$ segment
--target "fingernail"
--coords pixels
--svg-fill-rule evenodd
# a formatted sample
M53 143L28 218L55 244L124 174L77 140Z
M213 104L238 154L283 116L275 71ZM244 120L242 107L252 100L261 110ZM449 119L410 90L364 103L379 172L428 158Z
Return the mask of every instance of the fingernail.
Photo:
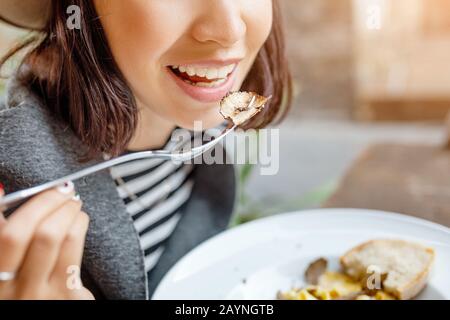
M81 198L79 194L77 194L71 199L74 201L81 201Z
M0 181L0 191L3 191L4 190L4 186Z
M69 194L74 191L74 186L73 182L69 181L58 187L57 188L58 191L63 194Z

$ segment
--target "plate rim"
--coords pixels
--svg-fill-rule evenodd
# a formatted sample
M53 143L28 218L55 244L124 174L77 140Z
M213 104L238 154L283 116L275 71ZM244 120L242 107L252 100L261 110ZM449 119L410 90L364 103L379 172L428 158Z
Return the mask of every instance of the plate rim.
M358 212L358 215L365 216L369 216L382 215L383 217L398 221L412 223L412 224L432 228L450 236L450 228L435 222L421 218L405 214L380 210L357 208L317 208L315 209L309 209L285 212L254 220L238 226L227 229L204 241L187 253L172 266L166 273L159 283L152 295L151 300L157 299L157 296L163 285L172 275L183 261L189 259L191 255L200 250L211 242L216 241L226 235L238 232L247 228L251 228L255 225L268 223L268 221L288 218L292 216L309 215L313 215L319 213L323 215L350 214L348 213L354 214Z

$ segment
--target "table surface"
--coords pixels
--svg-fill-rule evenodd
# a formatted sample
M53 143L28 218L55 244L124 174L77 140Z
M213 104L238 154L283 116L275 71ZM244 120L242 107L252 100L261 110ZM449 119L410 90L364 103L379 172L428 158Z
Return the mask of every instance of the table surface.
M450 150L439 146L388 144L378 144L369 147L364 151L342 179L337 190L323 207L350 208L363 208L383 210L406 214L432 221L450 227Z

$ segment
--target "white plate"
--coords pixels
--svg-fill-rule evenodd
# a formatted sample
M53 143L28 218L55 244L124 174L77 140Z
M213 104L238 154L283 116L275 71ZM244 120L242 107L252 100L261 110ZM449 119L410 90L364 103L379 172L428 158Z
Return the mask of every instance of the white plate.
M303 284L303 274L308 264L318 257L328 258L331 263L330 268L337 268L338 257L354 246L366 240L377 238L392 238L416 241L436 249L436 259L433 271L427 289L417 298L422 299L450 299L450 229L424 220L397 214L368 210L346 209L321 209L280 215L255 221L222 233L204 243L189 253L174 266L164 278L153 295L153 299L260 299L267 300L274 299L278 290L287 290L294 286Z

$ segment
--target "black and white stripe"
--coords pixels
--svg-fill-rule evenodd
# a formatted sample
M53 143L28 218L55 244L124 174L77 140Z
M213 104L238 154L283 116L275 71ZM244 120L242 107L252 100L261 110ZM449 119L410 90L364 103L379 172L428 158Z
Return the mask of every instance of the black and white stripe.
M181 217L181 209L190 197L194 182L194 165L190 163L181 163L156 159L142 159L115 166L109 171L116 183L119 196L123 199L127 211L133 219L135 229L139 235L140 243L145 256L145 270L149 274L159 260L164 250L165 241L170 237ZM177 142L169 140L164 147L165 150L182 150L193 147L195 142L204 133L198 132L194 135L191 131L191 140ZM224 130L227 124L224 124L217 129Z
M145 269L148 274L157 263L164 250L164 243L171 235L181 217L180 209L190 197L194 182L193 175L194 165L187 163L178 163L156 159L134 160L125 164L117 165L109 170L116 183L118 193L125 203L127 212L131 215L135 228L139 235L141 247L145 255ZM180 147L170 140L163 149L169 150Z

